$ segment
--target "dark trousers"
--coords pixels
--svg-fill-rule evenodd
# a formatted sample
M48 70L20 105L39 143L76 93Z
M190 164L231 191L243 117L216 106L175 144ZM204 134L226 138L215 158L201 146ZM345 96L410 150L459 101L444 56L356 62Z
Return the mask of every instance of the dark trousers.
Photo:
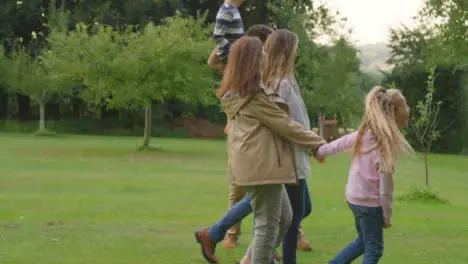
M307 184L305 180L301 178L298 185L285 185L288 194L292 209L293 213L291 224L286 234L283 239L282 247L283 259L283 264L296 264L297 260L296 257L298 237L298 234L301 222L305 215L306 210L307 211L307 215L311 213L310 197L308 197L308 205L306 205L306 195L309 196L308 193Z

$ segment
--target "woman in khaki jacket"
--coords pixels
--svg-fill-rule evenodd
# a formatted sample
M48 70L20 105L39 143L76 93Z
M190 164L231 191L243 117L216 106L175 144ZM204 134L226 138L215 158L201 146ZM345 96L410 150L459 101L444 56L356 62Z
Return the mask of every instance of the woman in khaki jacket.
M280 97L266 94L261 84L262 76L260 68L263 52L263 44L258 38L244 37L234 43L231 49L222 82L218 92L222 107L228 119L228 159L229 179L231 183L245 188L250 193L255 223L253 240L248 252L251 264L269 264L273 261L275 248L280 244L281 240L289 226L292 217L291 206L283 184L292 184L297 183L298 179L296 174L292 142L309 148L315 152L320 145L325 143L324 139L311 131L307 130L288 116L288 107Z

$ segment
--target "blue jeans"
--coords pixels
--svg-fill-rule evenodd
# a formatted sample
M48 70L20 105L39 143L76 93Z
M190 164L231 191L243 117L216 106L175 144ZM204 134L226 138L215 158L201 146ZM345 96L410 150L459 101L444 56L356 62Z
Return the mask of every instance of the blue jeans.
M349 264L354 260L364 254L361 264L374 264L378 263L383 254L384 245L383 242L383 213L381 207L368 207L356 205L348 203L351 210L352 210L355 220L355 226L357 231L358 237L340 252L334 259L329 262L329 264Z
M213 243L217 243L223 240L229 228L230 228L247 216L253 211L251 205L250 200L250 196L246 195L242 200L232 206L228 211L219 221L209 228L210 237Z
M221 242L224 238L227 232L227 230L233 226L251 213L252 213L252 209L250 201L250 196L246 195L243 199L230 208L226 214L216 223L209 228L210 235L212 242L217 243ZM305 192L304 197L305 200L304 205L303 218L307 217L311 212L312 209L311 204L311 200L308 189L306 180L303 180L304 186L303 188Z
M285 185L288 194L292 209L293 213L291 224L285 236L284 236L282 245L283 261L284 264L296 264L297 261L296 256L297 249L298 235L300 224L305 214L304 214L306 207L305 201L306 193L308 194L306 180L300 179L298 185ZM308 205L309 209L312 206ZM310 196L309 198L309 202L310 204Z

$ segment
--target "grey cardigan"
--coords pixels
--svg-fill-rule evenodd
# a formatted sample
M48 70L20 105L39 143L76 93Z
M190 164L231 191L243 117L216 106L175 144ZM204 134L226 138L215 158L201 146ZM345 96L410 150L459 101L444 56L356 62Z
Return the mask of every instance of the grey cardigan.
M282 80L278 88L278 92L281 98L288 104L290 117L294 120L303 125L306 129L310 129L310 121L306 106L302 98L296 79L293 77L287 77ZM297 175L299 179L304 179L310 176L311 172L309 149L300 146L295 144L294 147L296 163L296 169Z

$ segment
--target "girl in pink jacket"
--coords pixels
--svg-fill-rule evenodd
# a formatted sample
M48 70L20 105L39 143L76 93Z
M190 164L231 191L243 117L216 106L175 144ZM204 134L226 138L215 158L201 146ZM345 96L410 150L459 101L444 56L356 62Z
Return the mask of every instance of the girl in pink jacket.
M349 206L354 216L357 234L357 238L341 251L329 264L347 264L364 254L362 264L376 264L383 254L383 228L388 228L392 226L392 210L394 186L393 181L393 175L396 161L399 153L412 153L412 148L399 130L408 126L409 108L401 92L395 89L386 90L381 87L374 87L366 97L364 118L358 130L330 143L321 146L316 154L320 158L353 148L352 163L349 171L348 182L346 188L346 198Z

